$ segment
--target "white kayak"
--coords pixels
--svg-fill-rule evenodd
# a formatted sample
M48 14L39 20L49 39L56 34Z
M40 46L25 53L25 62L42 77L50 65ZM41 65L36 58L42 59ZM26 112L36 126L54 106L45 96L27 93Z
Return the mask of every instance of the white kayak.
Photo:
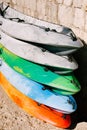
M17 21L22 22L32 24L39 27L44 29L48 28L51 30L49 31L55 30L57 32L71 36L70 35L71 32L72 34L72 30L70 28L60 25L51 23L46 21L40 20L36 18L26 15L10 7L9 6L9 5L3 2L1 2L0 6L1 12L2 10L1 14L3 17L8 18L12 18L14 20L19 20Z
M40 46L38 45L43 46L45 46L45 48L54 53L56 53L56 52L61 55L69 54L75 51L81 47L83 46L83 44L80 39L75 36L71 29L63 26L54 24L39 20L23 14L9 7L5 12L4 15L4 17L11 19L20 21L23 22L19 25L23 27L23 25L25 29L23 30L26 30L22 33L22 29L22 27L20 31L17 29L15 33L16 33L17 36L14 35L14 37L15 37L22 40L29 41L31 40L31 42L40 43L36 45ZM32 28L35 29L31 31L32 37L34 38L31 38L30 36L29 27L32 26ZM2 10L4 10L4 8L6 8L5 4L4 6L3 4ZM26 31L28 27L28 31L26 33ZM34 33L36 32L34 31L36 30L37 33L37 34ZM20 35L18 37L18 31ZM33 33L36 34L33 37ZM13 29L15 28L17 27L13 27ZM25 24L26 22L27 24L27 25ZM17 23L16 21L15 23ZM21 32L22 34L21 36ZM12 33L11 35L13 35Z
M31 44L24 42L21 41L11 37L0 30L0 36L1 34L0 43L4 44L2 45L4 46L13 53L20 57L30 61L33 62L53 68L54 72L55 70L60 72L61 73L66 73L74 70L78 68L78 65L73 57L71 59L73 60L69 60L69 57L67 56L63 57L65 56L60 56L49 52L49 51L42 49L44 48L37 47Z
M6 19L2 17L0 17L0 21L2 24L1 23L0 27L2 30L10 35L15 38L26 41L35 43L48 45L58 47L60 46L69 47L67 48L72 47L74 50L74 48L78 48L81 44L80 40L78 39L75 41L72 40L72 38L66 35L64 35L62 34L49 31L45 31L45 30L33 25L29 24L20 23Z

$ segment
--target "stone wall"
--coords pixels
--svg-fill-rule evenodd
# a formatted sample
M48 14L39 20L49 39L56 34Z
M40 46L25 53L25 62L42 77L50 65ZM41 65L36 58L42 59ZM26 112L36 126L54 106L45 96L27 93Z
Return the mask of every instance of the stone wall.
M73 30L76 34L78 36L87 42L87 0L82 0L84 1L80 0L0 0L8 3L10 3L11 7L12 7L26 14L37 18L42 19L46 21L52 22L53 23L60 24L64 25L73 29Z

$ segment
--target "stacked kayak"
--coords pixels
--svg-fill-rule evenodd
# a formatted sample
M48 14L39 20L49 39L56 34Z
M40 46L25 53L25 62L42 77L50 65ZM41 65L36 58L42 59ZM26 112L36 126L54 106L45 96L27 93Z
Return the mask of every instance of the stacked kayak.
M7 19L6 19L2 17L0 17L0 21L1 23L0 27L4 32L13 37L27 42L30 42L35 45L41 47L43 47L51 52L57 53L58 54L62 54L62 55L64 54L71 53L70 50L73 51L71 50L75 51L79 48L83 46L82 41L81 43L80 39L76 38L77 39L73 40L72 37L59 33L54 32L50 31L45 31L45 30L33 25L29 24L21 23L17 22ZM67 53L64 53L65 52Z
M71 29L64 26L54 24L43 21L40 20L29 16L27 16L19 12L14 9L13 9L7 5L6 5L3 3L1 3L1 16L2 16L6 19L1 19L0 22L2 25L2 27L1 28L10 35L21 40L29 41L38 46L44 47L45 48L54 53L59 53L57 54L64 55L69 54L75 51L83 46L83 44L79 38L77 38L73 31ZM7 22L8 24L4 23ZM18 31L15 30L17 29Z
M76 37L72 30L66 27L49 23L42 21L36 19L25 15L3 4L0 8L1 12L0 21L0 84L12 100L17 103L20 107L30 114L40 119L50 123L58 127L63 128L67 128L70 126L71 122L70 114L76 111L77 107L76 101L72 95L80 91L81 87L77 79L72 72L79 68L77 63L71 54L75 51L84 46L80 39Z
M45 52L43 48L36 47L35 45L28 44L24 42L17 40L7 35L1 31L0 30L1 39L0 41L3 45L5 47L13 53L19 56L20 57L38 64L43 65L47 67L49 67L50 66L53 70L58 71L62 70L65 71L65 74L67 71L72 72L70 71L77 69L78 67L78 65L72 56L72 60L70 61L68 56L66 57L61 56L53 54L46 50L45 49Z
M76 103L73 97L71 96L56 95L51 92L48 90L43 90L43 85L39 84L36 82L29 79L22 75L21 75L12 69L3 62L2 61L2 66L0 70L1 72L12 85L16 87L16 89L17 89L27 96L33 99L41 104L46 104L44 105L60 110L58 111L62 111L66 113L70 113L75 111L76 109Z
M60 75L53 72L47 69L45 68L47 67L41 66L39 65L24 59L14 54L7 49L1 44L0 45L0 54L1 52L0 56L8 65L16 71L29 78L35 81L40 83L51 87L51 88L55 88L67 91L74 92L76 93L77 92L80 90L80 85L79 83L73 74L68 75L70 76L66 75L68 76L64 75Z
M12 86L1 72L0 73L0 84L6 92L11 99L23 109L33 116L34 116L49 123L58 127L65 128L69 127L71 123L70 115L67 115L57 111L53 110L53 109L46 106L42 104L40 105L36 102L30 98L26 96L19 91L17 91L17 89L13 86Z

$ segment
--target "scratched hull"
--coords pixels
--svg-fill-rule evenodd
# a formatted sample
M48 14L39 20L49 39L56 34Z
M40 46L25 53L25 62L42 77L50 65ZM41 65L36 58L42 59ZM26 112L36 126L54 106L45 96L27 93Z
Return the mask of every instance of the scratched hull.
M44 105L37 105L39 104L30 98L26 96L19 91L11 85L1 72L0 73L0 86L2 86L2 87L10 98L19 106L29 114L36 117L49 123L55 126L62 128L68 128L70 126L71 122L70 116L56 111Z

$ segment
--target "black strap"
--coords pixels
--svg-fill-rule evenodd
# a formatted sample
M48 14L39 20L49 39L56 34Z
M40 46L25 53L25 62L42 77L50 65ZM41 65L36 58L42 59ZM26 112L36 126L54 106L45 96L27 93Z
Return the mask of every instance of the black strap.
M5 14L5 11L8 9L9 5L3 10L0 8L0 12L1 16L3 16L4 18Z
M74 32L70 33L71 39L74 41L78 40L77 39L74 33L72 33Z
M16 22L26 22L22 19L18 18L8 18L11 20L19 20Z

